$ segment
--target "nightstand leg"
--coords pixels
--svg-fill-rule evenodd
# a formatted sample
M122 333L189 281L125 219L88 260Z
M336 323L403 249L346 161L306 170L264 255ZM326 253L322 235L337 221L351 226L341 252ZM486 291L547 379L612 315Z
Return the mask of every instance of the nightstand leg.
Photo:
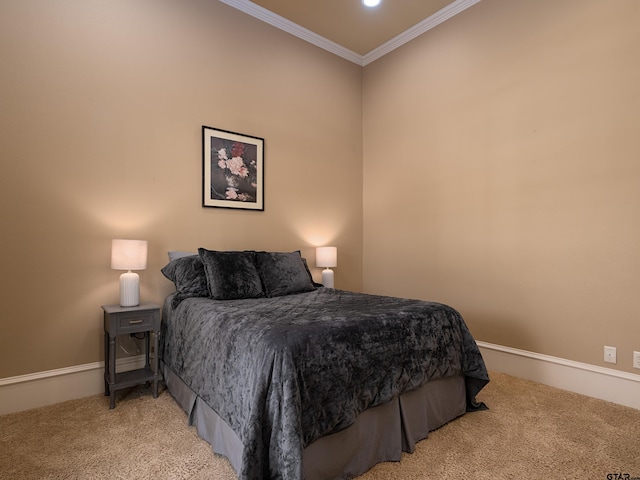
M115 384L115 378L116 374L115 369L116 358L115 351L116 341L116 337L109 337L109 345L108 349L109 361L109 384ZM110 409L115 408L115 390L110 388Z
M151 331L145 332L145 367L148 368L150 367L150 338L151 332L149 332Z
M160 331L156 331L154 334L154 345L153 368L154 373L153 382L152 392L154 399L158 397L159 368L159 345Z
M110 395L108 379L109 377L109 338L107 333L105 331L104 338L104 350L105 354L104 371L105 397Z

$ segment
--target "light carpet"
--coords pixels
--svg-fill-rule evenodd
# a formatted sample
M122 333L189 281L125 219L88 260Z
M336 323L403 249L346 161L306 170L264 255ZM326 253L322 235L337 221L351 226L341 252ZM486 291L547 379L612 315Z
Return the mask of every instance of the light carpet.
M488 404L490 410L466 414L431 434L429 438L418 443L415 452L403 455L402 461L378 464L359 480L414 479L588 479L599 480L640 478L640 411L498 373L491 373L491 382L477 397ZM209 445L199 438L193 427L188 427L185 413L165 389L155 400L146 387L118 391L116 409L108 410L108 397L99 395L23 412L0 416L0 479L79 479L232 480L238 478L226 459L213 453Z

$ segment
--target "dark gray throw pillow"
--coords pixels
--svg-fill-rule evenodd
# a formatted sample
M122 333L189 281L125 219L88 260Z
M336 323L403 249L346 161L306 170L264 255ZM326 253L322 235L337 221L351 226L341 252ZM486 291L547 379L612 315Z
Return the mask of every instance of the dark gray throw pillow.
M160 270L164 276L175 284L176 290L176 294L172 302L174 309L184 298L197 297L209 297L209 289L203 263L198 255L191 255L175 259L171 261Z
M313 283L309 272L303 260L299 251L293 252L256 252L256 265L265 291L268 297L274 297L306 292L312 291L316 289Z
M214 251L198 248L199 255L204 265L210 297L219 300L226 300L248 298L259 298L264 296L261 280L255 265L255 251Z

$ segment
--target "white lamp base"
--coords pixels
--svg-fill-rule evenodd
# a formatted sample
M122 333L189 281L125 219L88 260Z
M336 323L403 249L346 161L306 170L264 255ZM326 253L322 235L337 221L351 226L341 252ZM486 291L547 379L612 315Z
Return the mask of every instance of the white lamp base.
M334 273L331 269L327 268L322 271L322 283L325 287L330 288L334 288Z
M139 286L139 274L129 271L120 275L120 305L123 307L131 307L140 305Z

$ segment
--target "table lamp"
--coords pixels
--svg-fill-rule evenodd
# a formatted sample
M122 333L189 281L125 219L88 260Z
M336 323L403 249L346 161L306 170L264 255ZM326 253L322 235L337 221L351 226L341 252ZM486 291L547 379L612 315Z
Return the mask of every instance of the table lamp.
M337 247L333 246L329 246L325 247L316 247L316 266L325 268L322 272L322 284L328 288L334 288L334 273L329 267L337 267Z
M120 276L120 305L123 307L130 307L139 305L140 301L139 288L139 275L131 270L144 270L147 266L147 240L136 240L112 239L111 262L111 268L118 270L128 270Z

